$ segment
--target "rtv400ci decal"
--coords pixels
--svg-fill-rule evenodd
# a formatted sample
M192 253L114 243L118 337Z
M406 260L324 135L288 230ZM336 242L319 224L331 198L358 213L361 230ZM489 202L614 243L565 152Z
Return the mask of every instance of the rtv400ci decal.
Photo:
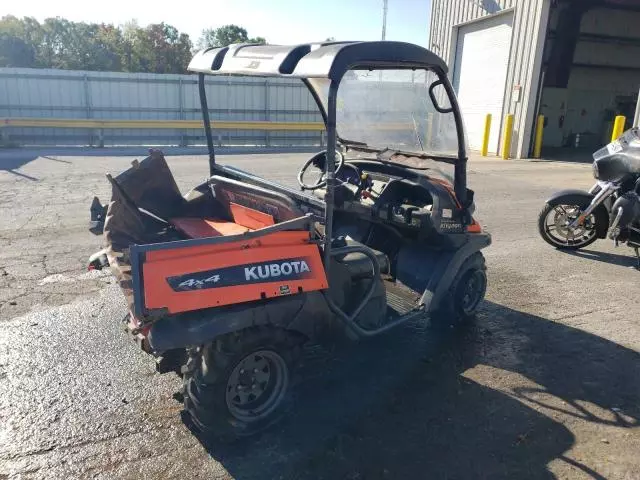
M309 258L292 258L273 261L238 265L181 275L166 278L173 291L187 291L244 285L257 283L278 282L285 280L300 280L312 277Z

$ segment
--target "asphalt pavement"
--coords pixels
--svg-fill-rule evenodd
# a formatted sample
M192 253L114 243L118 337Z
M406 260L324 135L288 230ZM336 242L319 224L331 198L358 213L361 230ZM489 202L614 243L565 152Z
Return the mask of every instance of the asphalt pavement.
M296 385L295 407L286 421L262 435L231 446L215 445L193 433L181 418L182 405L175 398L182 382L175 374L156 375L153 359L139 351L120 326L126 310L122 295L107 272L86 272L86 258L101 246L101 239L86 231L89 205L94 195L107 202L110 188L103 174L125 169L134 157L98 150L73 156L34 150L0 150L0 478L93 478L380 479L553 478L640 479L640 278L631 249L600 241L575 255L553 250L537 236L536 219L546 197L559 188L588 188L592 182L590 164L472 158L469 167L469 186L476 190L477 218L493 235L493 244L486 251L489 279L488 297L474 326L458 331L436 331L420 323L403 326L383 336L332 351L309 346ZM307 154L221 155L218 160L290 185ZM168 161L183 192L207 176L208 166L204 156L169 156Z

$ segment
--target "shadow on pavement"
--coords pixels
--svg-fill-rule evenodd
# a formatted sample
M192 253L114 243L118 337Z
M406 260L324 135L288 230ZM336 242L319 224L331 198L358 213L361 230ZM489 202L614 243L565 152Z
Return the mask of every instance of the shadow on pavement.
M478 478L553 478L546 465L558 458L593 478L602 478L598 473L563 455L574 443L573 434L560 423L523 403L535 404L548 412L558 408L592 422L627 427L640 425L640 376L640 354L589 333L487 302L476 325L456 332L438 332L415 324L331 353L310 349L300 375L295 410L283 424L260 436L226 447L198 438L213 456L237 479L279 478L315 479ZM499 392L500 379L511 371L531 381L534 387ZM483 385L462 375L475 366L491 372L479 372ZM614 413L609 416L599 416L583 406L585 401Z
M591 164L593 161L593 153L601 147L571 148L573 147L553 148L548 147L543 149L542 154L542 159L549 161L556 161Z
M592 250L566 251L568 254L589 260L594 260L609 264L622 266L625 267L635 267L638 265L638 261L633 250L634 249L625 246L621 247L628 251L628 255L603 252Z

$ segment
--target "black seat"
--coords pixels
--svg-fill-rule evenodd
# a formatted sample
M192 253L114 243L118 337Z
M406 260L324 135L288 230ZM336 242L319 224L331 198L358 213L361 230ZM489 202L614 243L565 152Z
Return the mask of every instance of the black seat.
M348 267L352 280L356 280L371 277L373 272L373 268L370 259L364 253L354 252L341 257L337 257L336 260ZM390 263L386 254L377 250L372 249L368 247L374 254L377 259L381 274L385 274L389 273ZM351 239L346 239L346 246L362 246L364 245Z

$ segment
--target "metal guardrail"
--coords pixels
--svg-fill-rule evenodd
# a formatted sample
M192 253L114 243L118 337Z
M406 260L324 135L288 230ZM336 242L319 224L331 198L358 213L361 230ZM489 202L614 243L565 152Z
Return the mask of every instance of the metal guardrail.
M71 119L49 118L0 118L0 145L11 145L8 128L60 128L89 129L97 131L96 142L99 147L104 147L104 130L109 129L170 129L177 130L202 129L202 120L121 120L99 119ZM324 132L326 126L320 122L293 122L271 121L212 121L212 129L217 131L232 130L253 130L262 131L266 133L277 131L293 131ZM323 134L320 139L321 146L325 142Z
M104 130L111 129L124 129L128 130L141 129L169 129L176 130L203 129L202 120L170 120L86 119L45 118L0 118L0 145L10 145L10 136L8 130L12 128L50 128L89 129L95 130L98 147L104 147ZM213 130L218 132L226 130L249 130L263 131L267 135L273 131L322 132L319 145L323 146L325 141L324 137L325 125L321 122L250 121L219 121L215 120L211 122ZM372 127L376 129L407 130L412 128L412 124L398 123L385 124L387 125ZM428 125L426 134L429 139L431 135L431 125ZM218 137L218 145L221 145L221 141Z

